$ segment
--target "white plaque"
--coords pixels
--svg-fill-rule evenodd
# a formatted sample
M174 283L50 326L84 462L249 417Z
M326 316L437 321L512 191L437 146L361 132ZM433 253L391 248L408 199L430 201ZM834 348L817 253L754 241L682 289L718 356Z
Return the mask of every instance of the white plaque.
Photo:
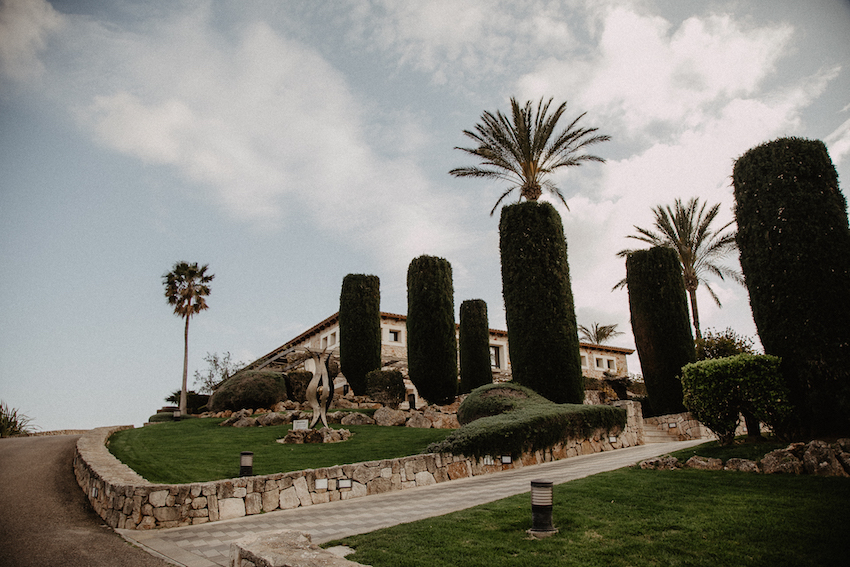
M304 419L300 419L298 420L294 420L293 423L293 430L307 430L309 427L309 420Z
M315 479L315 489L318 490L327 490L328 486L328 479Z

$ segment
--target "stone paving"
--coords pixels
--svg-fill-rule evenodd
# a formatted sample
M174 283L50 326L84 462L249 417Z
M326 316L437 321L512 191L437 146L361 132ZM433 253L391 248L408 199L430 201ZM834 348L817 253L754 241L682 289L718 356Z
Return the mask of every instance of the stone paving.
M539 465L529 466L484 476L473 477L412 489L282 511L277 511L230 520L178 528L142 531L136 530L116 530L130 542L183 567L202 567L229 566L230 543L250 533L287 529L293 529L310 533L314 543L320 544L351 535L370 532L382 528L445 514L530 491L530 480L541 478L558 484L631 465L645 459L703 443L705 439L689 441L646 445L575 457Z

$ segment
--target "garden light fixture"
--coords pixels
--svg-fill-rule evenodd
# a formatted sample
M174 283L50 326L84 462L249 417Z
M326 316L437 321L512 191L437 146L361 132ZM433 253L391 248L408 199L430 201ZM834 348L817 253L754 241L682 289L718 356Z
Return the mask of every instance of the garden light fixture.
M253 459L254 453L249 451L243 451L240 455L240 477L249 476L253 476Z
M552 518L553 500L552 496L553 490L553 482L545 480L531 480L531 489L532 528L526 532L534 538L544 538L559 532L553 525Z

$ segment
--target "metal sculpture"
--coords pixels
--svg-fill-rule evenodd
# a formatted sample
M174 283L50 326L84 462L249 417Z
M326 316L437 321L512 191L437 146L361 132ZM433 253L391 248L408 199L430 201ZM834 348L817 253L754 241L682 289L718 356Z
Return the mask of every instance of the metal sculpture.
M311 356L314 363L315 369L313 373L313 377L308 385L306 393L306 398L313 411L313 417L309 427L313 428L321 418L324 427L328 427L327 417L326 413L330 406L333 398L334 388L333 382L329 377L327 366L331 356L329 353L327 358L323 359L326 349L319 353L306 349Z

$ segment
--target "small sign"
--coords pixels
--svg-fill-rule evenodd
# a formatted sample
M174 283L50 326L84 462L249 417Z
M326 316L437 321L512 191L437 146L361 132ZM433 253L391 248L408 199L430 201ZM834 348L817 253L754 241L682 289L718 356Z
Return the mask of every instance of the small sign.
M328 479L315 479L315 489L318 490L327 490L328 486Z
M298 420L294 420L293 423L293 430L307 430L309 427L309 420L304 419L300 419Z
M494 464L494 460L492 456L490 455L485 455L483 458L483 464L486 465L492 465Z
M512 463L512 459L510 455L505 455L501 456L501 463L504 464L510 464Z
M350 489L352 486L352 480L350 479L339 479L337 483L338 488L341 489Z

